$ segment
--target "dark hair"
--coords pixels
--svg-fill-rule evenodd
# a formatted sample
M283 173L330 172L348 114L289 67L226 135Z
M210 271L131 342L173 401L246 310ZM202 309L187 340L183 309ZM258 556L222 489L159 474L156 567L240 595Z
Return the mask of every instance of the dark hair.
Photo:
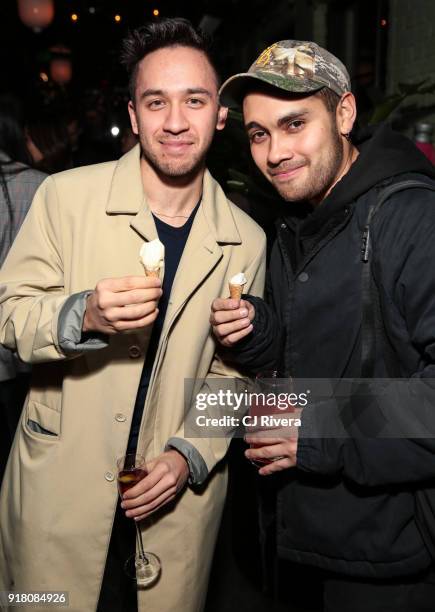
M70 139L66 125L62 118L56 117L47 118L43 117L29 122L26 129L28 136L33 142L42 154L43 158L39 161L34 163L33 166L38 169L49 174L62 171L72 167L72 157Z
M335 115L336 110L339 102L341 98L336 92L327 87L323 87L323 88L313 94L320 98L323 102L328 112Z
M130 32L128 36L122 41L121 58L121 63L126 67L129 78L129 91L131 100L134 100L137 72L140 61L148 54L159 49L180 46L196 49L204 53L211 66L216 77L217 85L219 85L219 76L211 52L211 39L206 33L199 29L195 29L189 21L183 18L167 18L157 22L152 22Z

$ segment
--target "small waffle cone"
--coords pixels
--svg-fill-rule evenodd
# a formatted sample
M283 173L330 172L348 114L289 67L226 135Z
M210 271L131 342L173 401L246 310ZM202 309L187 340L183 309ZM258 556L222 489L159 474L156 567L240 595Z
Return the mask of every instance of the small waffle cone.
M159 270L145 268L145 274L147 277L160 278L159 271Z
M244 285L238 285L229 283L230 298L235 299L241 299L241 298L243 291Z

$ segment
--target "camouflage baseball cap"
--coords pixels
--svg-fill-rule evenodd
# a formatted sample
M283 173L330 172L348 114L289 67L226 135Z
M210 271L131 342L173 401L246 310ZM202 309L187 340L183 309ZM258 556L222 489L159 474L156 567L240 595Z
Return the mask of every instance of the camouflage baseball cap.
M340 96L351 89L350 78L346 68L340 60L330 53L313 42L292 40L285 40L273 44L263 51L247 72L234 75L225 81L220 90L221 99L224 104L230 105L234 102L240 104L250 82L258 80L285 91L296 93L314 92L324 87L328 87Z

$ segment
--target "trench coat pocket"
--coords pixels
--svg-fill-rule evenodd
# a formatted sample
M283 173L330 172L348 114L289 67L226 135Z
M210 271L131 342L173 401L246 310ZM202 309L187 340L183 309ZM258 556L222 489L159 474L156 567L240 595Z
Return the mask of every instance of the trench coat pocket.
M59 438L60 430L60 412L54 410L43 404L36 402L33 400L29 400L26 409L24 421L24 426L26 433L32 437L40 440L51 441L57 440Z

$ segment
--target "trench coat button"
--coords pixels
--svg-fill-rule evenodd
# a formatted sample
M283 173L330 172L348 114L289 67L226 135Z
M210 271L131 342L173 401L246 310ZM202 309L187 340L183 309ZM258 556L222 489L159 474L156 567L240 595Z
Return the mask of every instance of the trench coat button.
M281 223L280 227L282 228L280 229L286 229L286 227L287 227L285 223Z
M126 421L126 417L125 415L121 413L117 413L115 416L115 420L118 422L124 422Z
M129 356L132 358L137 358L141 356L141 351L140 347L136 345L133 345L129 347Z
M115 477L113 473L109 471L107 471L104 476L106 480L110 482L114 481Z
M299 274L298 279L299 281L304 283L305 282L309 279L309 275L305 272L301 272L303 273Z

